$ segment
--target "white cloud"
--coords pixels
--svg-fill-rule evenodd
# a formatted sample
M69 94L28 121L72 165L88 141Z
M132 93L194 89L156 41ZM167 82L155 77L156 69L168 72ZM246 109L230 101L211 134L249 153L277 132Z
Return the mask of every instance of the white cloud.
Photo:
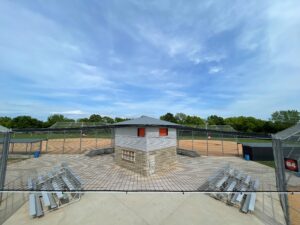
M212 74L218 73L223 71L223 68L219 66L214 66L209 68L209 73Z

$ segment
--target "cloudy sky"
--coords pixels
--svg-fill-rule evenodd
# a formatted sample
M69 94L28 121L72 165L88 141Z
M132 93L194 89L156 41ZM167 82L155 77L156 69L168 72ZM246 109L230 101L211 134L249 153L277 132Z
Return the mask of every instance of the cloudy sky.
M9 1L1 0L0 8L0 116L32 115L44 120L51 113L61 113L74 118L83 117L93 113L104 115L133 117L141 115L158 116L168 112L182 112L203 117L214 114L226 117L239 115L252 116L267 119L273 111L285 109L300 109L300 1L260 1L175 1L171 0L143 1L134 0L124 1L78 1L72 0L42 1Z

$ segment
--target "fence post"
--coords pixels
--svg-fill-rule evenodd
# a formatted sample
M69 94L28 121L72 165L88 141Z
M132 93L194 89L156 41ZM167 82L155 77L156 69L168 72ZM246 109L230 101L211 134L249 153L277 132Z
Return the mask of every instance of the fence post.
M224 155L224 151L223 140L224 136L222 132L221 135L221 139L222 153L223 157Z
M194 149L194 131L192 129L191 133L192 131L192 152Z
M4 189L5 181L6 172L7 164L7 160L9 151L10 137L11 134L8 132L4 134L3 144L3 148L1 153L2 153L1 157L0 174L0 205L2 201L2 194Z
M272 142L273 152L275 163L275 171L277 187L277 192L278 190L280 197L279 195L280 200L283 210L285 218L287 224L290 225L289 210L288 200L286 182L284 163L284 158L283 153L281 140L273 138Z
M82 130L80 130L80 149L79 150L81 154L82 144Z
M46 142L46 152L48 152L48 144L49 136L50 132L48 131Z
M207 157L208 155L208 132L206 132L206 141L207 153Z
M96 149L98 146L98 132L97 128L95 132L96 136Z
M64 155L65 142L65 131L64 129L64 133L63 146L63 153Z
M239 136L235 136L236 140L237 147L237 151L238 157L240 156L239 151L238 137Z

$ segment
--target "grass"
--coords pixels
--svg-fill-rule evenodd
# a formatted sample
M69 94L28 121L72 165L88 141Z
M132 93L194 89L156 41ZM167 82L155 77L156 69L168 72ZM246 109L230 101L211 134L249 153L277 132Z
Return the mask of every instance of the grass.
M255 161L255 162L268 166L272 168L275 168L275 162L273 161Z

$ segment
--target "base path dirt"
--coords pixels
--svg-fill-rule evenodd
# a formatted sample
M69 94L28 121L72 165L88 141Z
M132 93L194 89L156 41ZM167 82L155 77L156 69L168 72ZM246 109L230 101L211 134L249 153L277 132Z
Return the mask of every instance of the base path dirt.
M237 142L232 141L212 140L179 140L178 143L178 147L184 149L196 151L201 155L214 156L241 156L242 154L242 145L237 143Z

